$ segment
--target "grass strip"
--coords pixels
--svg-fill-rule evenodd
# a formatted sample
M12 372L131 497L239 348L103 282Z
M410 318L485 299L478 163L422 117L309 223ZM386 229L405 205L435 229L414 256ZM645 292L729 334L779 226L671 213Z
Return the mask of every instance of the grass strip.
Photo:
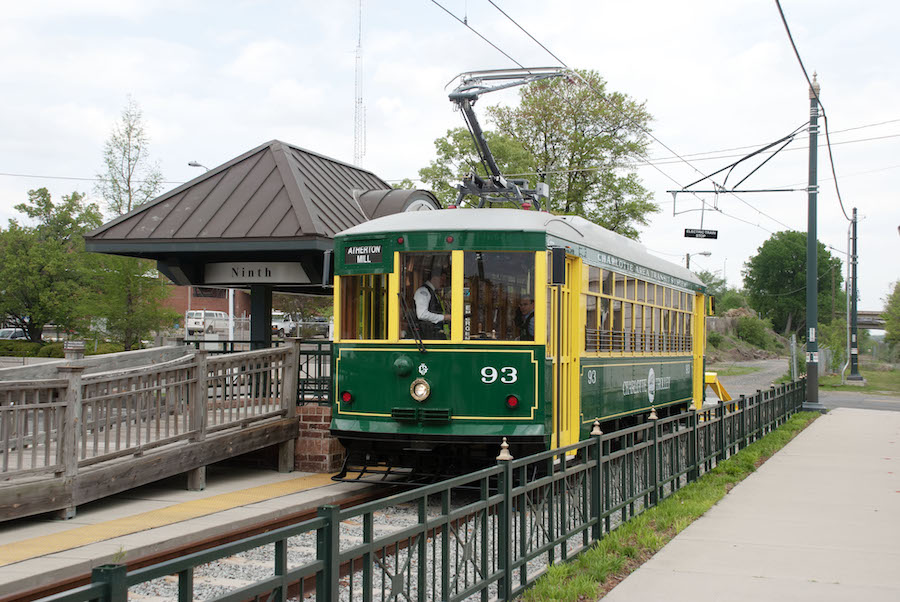
M694 482L687 485L657 505L623 524L570 562L557 564L551 567L522 598L526 601L563 600L573 601L595 600L604 596L617 584L650 558L676 535L702 515L721 499L737 484L783 447L821 414L814 412L801 412L793 416L779 428L740 451Z
M839 374L822 376L819 380L819 386L828 390L887 395L900 395L900 370L876 370L861 368L860 373L866 384L862 386L846 385L841 385L841 379ZM850 373L846 371L845 375Z

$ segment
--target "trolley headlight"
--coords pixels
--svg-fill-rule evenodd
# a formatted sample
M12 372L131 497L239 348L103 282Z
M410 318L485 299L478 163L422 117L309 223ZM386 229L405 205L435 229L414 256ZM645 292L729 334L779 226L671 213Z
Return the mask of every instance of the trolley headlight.
M418 402L423 402L430 394L431 388L428 382L423 378L416 378L411 384L410 389L410 393L413 399Z

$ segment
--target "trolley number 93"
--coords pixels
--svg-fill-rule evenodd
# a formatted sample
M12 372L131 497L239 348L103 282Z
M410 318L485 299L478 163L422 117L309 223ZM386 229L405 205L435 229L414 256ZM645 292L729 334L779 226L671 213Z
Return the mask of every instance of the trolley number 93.
M481 369L481 381L486 384L492 384L498 381L505 384L511 384L517 382L518 376L516 367L503 367L498 370L497 368L490 366L486 366Z

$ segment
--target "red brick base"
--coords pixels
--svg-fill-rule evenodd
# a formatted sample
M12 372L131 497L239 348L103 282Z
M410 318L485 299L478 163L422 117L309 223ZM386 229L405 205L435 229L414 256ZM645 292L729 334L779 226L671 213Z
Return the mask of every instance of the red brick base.
M295 453L295 469L305 472L325 473L338 471L341 467L345 456L345 451L342 445L330 435L329 428L331 417L331 407L312 404L304 404L297 407L297 415L299 419L299 434L296 442Z

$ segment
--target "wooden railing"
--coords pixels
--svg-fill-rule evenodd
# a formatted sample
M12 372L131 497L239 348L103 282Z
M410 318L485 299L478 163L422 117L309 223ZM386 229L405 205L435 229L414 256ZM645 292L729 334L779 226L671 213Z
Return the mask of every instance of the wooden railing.
M210 357L205 350L155 365L84 375L84 366L70 365L57 368L59 379L0 382L0 519L57 509L40 505L38 491L14 494L12 487L57 481L72 496L77 478L89 474L98 482L98 471L124 472L125 463L153 456L156 461L145 466L156 474L129 476L129 486L135 486L223 459L220 444L203 446L208 440L234 438L234 455L297 437L296 412L300 349L299 341L279 347ZM128 487L103 483L96 495L82 496L81 503ZM186 466L183 451L193 445L198 466ZM289 444L279 455L292 462L292 448ZM16 510L23 505L34 506L30 511ZM24 495L30 502L15 499Z

